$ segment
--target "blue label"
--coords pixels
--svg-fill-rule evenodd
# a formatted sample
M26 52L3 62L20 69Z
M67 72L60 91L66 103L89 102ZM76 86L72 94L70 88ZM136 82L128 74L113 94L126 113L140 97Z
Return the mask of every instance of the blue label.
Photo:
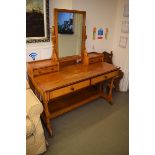
M38 54L33 52L34 53L30 53L29 55L34 61L35 59Z
M101 27L98 31L98 35L103 35L103 29Z

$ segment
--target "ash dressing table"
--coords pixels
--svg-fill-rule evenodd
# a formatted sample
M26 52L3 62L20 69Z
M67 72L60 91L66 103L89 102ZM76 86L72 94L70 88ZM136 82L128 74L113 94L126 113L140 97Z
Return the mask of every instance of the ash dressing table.
M42 117L50 135L52 135L52 126L50 120L64 113L76 108L93 100L99 97L106 99L110 104L112 100L112 89L114 80L118 74L119 68L111 64L103 62L103 54L94 52L88 53L87 54L85 46L86 34L86 29L85 25L86 13L85 11L70 10L60 9L54 9L54 25L52 29L52 38L53 46L52 57L51 59L32 62L27 63L27 67L30 86L35 92L38 97L43 103L44 111ZM59 18L63 19L62 16L69 16L68 20L73 28L70 32L62 32L61 28L65 25L60 25ZM108 93L104 93L103 88L104 81L110 79L110 88ZM71 44L72 48L68 47L68 41ZM77 45L74 48L72 45ZM62 34L64 33L71 33L69 34ZM71 49L72 51L67 52ZM69 53L69 55L66 54Z

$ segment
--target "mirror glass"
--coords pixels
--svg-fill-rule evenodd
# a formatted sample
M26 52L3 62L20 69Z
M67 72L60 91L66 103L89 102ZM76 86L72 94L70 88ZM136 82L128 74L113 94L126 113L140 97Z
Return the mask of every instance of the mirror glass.
M66 56L81 55L82 45L82 32L83 18L83 14L78 13L66 12L58 12L57 22L58 26L58 52L59 58L66 57Z

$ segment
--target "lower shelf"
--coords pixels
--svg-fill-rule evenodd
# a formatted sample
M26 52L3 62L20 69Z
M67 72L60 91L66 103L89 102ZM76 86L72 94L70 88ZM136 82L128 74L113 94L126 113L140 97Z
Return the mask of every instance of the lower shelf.
M100 97L99 88L97 87L90 87L86 88L75 93L74 93L67 95L64 96L54 100L50 102L48 106L49 106L50 116L50 118L54 118L65 113L74 109L91 101L99 97Z

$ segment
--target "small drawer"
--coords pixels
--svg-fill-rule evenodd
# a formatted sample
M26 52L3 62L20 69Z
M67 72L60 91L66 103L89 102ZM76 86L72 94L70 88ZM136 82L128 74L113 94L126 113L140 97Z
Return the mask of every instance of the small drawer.
M55 66L51 66L43 68L35 69L33 70L34 74L34 76L36 76L44 74L58 71L58 65L53 65Z
M103 59L101 57L98 57L94 58L90 58L89 61L90 64L98 62L102 62Z
M58 66L56 65L54 66L47 67L44 69L44 73L48 73L58 71Z
M118 75L118 71L113 71L115 72L108 73L104 75L99 76L91 79L91 84L94 85L95 84L103 81L109 79Z
M55 90L50 93L50 99L58 97L66 94L71 93L78 90L86 87L90 85L90 80L85 80L87 81L83 81L69 86Z

